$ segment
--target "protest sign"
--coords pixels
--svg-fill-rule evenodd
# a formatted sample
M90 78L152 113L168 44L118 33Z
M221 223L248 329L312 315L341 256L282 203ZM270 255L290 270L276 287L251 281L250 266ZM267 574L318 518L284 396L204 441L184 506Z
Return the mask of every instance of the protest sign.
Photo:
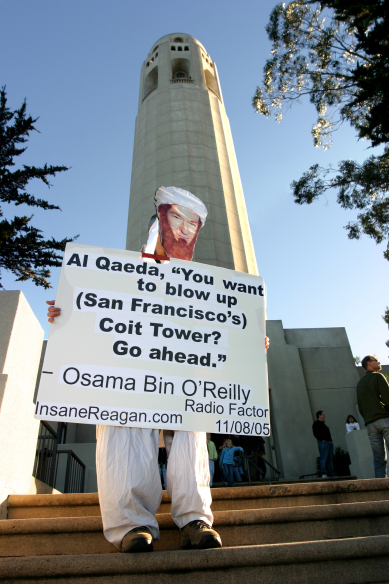
M222 268L176 259L161 264L142 257L140 253L70 243L66 247L55 304L63 311L51 326L37 398L35 417L39 419L121 426L268 436L270 432L265 337L265 299L263 278Z

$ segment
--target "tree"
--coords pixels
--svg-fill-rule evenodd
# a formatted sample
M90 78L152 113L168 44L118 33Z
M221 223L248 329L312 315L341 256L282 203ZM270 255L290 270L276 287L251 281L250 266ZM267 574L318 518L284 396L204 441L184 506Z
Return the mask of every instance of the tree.
M386 307L386 309L385 313L382 318L383 318L384 321L388 326L389 329L389 307ZM388 346L389 348L389 340L387 341L386 342L386 346Z
M257 112L269 117L274 112L277 121L281 121L283 109L288 109L303 96L308 96L317 113L317 120L312 129L314 145L329 148L332 143L332 134L346 120L355 128L358 139L370 140L371 146L384 145L382 155L372 155L362 164L349 160L340 161L337 168L313 165L299 179L292 182L291 186L296 204L311 203L329 190L336 189L338 202L344 209L358 209L357 219L346 226L349 238L357 239L365 233L379 243L389 238L389 200L388 196L389 176L389 118L387 114L389 103L389 0L329 0L321 2L298 0L274 7L266 29L273 46L270 58L264 67L264 83L253 96L253 105ZM389 241L384 255L389 261Z
M368 140L372 146L383 145L383 154L370 156L361 164L351 160L341 160L336 168L313 165L299 179L292 182L291 186L295 202L299 204L310 204L328 191L336 190L338 203L345 209L356 209L358 213L356 221L349 222L345 227L350 239L359 239L363 233L371 237L378 243L388 242L383 256L389 261L389 63L389 0L298 0L279 5L273 9L266 29L272 44L271 58L265 63L263 87L258 87L253 98L253 106L257 112L269 117L273 111L277 121L281 122L283 109L287 110L303 96L307 96L316 109L317 120L312 129L313 145L328 148L332 145L332 134L346 121L356 130L357 139ZM382 318L389 326L389 307Z
M55 174L69 169L64 166L48 166L38 167L25 165L21 168L13 170L16 158L25 152L27 148L18 146L27 142L31 131L36 131L34 125L38 118L34 119L26 114L27 105L25 100L19 109L12 111L7 107L7 98L4 86L0 93L0 201L17 206L24 204L46 210L61 210L58 206L50 204L45 200L35 197L27 192L26 188L29 182L36 178L41 180L50 188L48 177L57 175ZM25 281L31 278L37 286L42 286L46 289L51 287L48 279L50 275L49 267L56 267L61 265L62 256L59 252L64 250L66 243L73 240L68 238L58 241L53 238L45 240L42 235L42 231L31 225L32 216L16 216L10 220L4 218L0 220L0 280L2 268L11 271L16 277L16 281ZM0 207L0 218L5 217Z

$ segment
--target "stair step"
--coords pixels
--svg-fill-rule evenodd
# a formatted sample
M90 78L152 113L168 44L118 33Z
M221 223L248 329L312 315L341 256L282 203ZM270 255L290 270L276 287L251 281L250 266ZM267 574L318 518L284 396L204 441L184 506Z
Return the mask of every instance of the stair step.
M389 481L384 479L326 481L313 483L283 484L228 488L211 489L213 501L212 506L213 511L286 507L335 504L356 502L379 501L389 500ZM101 515L97 493L92 494L36 495L11 495L8 499L8 519L98 516ZM157 513L170 513L170 499L164 490L161 505Z
M257 545L249 547L226 547L221 549L190 551L170 551L148 554L109 554L66 556L14 557L0 559L0 577L5 583L24 584L43 581L47 584L64 584L70 582L108 584L128 583L147 584L154 582L161 584L206 584L210 581L214 584L231 584L243 581L247 584L300 584L304 582L318 582L328 584L346 584L383 583L388 582L389 566L389 535L358 538L268 545Z
M249 546L358 537L367 537L375 535L389 535L389 501L374 501L339 504L290 507L283 507L271 509L255 509L220 511L214 513L214 525L226 546ZM7 520L0 522L0 556L34 556L56 554L68 555L89 554L101 554L117 552L117 548L106 541L103 535L101 517L48 518ZM155 551L179 550L180 546L180 533L169 514L159 514L157 518L161 531L161 539L155 542Z

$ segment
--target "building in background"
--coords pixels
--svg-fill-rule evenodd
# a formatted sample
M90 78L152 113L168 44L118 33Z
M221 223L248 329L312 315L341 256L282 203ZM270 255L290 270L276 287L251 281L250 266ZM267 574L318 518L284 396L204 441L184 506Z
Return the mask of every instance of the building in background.
M135 130L126 248L138 252L147 239L147 228L150 217L155 213L154 195L158 187L171 185L188 190L204 202L208 210L207 220L199 235L195 250L194 261L258 275L257 267L247 213L230 127L226 113L216 65L200 42L193 37L178 33L164 36L154 44L142 65L138 109Z
M138 115L136 121L126 248L137 252L146 241L149 219L155 213L154 194L159 186L176 186L190 191L203 201L209 212L205 225L200 232L194 255L194 261L253 274L258 273L245 202L230 127L224 106L221 88L216 66L201 43L191 36L178 33L164 36L153 45L142 66L140 85ZM345 420L350 413L363 425L356 408L356 387L359 377L344 328L314 329L284 329L281 320L267 322L267 333L271 341L268 359L272 435L266 442L266 459L281 471L280 478L294 479L316 473L317 443L311 433L316 410L323 409L336 446L347 450ZM97 491L95 464L95 426L68 423L66 443L58 445L58 451L72 450L85 464L85 492ZM56 423L52 429L57 432Z
M229 123L225 109L216 64L198 40L185 34L175 33L161 38L153 45L142 66L140 81L138 113L136 120L126 248L137 252L147 240L147 230L150 217L155 213L154 196L158 187L171 185L189 190L204 202L209 212L205 226L201 229L195 250L194 261L254 274L258 273L244 197ZM281 477L298 477L315 473L319 447L311 432L317 409L324 409L336 445L346 449L344 420L349 413L356 414L356 385L359 378L344 328L283 330L282 321L268 321L267 332L271 342L268 358L272 435L266 442L266 459L281 471ZM94 443L94 426L69 424L67 442L75 442L72 448L86 456L85 442ZM87 466L93 466L91 457Z

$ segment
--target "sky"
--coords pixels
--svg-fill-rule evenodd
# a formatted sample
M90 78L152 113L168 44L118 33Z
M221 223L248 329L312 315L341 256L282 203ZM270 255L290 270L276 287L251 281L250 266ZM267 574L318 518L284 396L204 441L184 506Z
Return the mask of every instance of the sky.
M384 248L366 236L359 240L349 240L344 226L356 218L356 212L341 210L333 193L311 205L295 205L289 184L315 163L327 166L343 159L362 161L373 152L366 142L357 142L354 131L346 124L334 137L334 146L328 151L314 148L310 132L315 120L315 109L307 102L294 106L279 124L255 113L250 103L256 88L262 82L264 66L271 50L265 29L275 0L249 0L239 3L228 0L198 0L192 4L175 0L139 2L124 0L0 0L0 86L6 85L9 107L15 110L26 97L29 113L38 120L21 163L40 166L45 163L72 167L54 178L50 189L36 181L31 182L29 192L60 206L61 212L3 207L6 216L34 213L33 224L43 230L45 236L59 239L79 235L79 243L123 249L125 245L135 121L137 110L141 66L152 46L164 35L179 32L194 36L202 43L217 65L226 110L230 121L260 273L267 286L267 318L282 321L284 328L345 327L354 357L373 353L384 363L389 363L389 350L385 345L389 332L382 316L388 303L388 263L383 257ZM45 300L54 299L60 269L53 269L51 282L54 289L47 291L30 283L15 282L13 276L2 271L2 283L6 290L21 289L48 337Z

